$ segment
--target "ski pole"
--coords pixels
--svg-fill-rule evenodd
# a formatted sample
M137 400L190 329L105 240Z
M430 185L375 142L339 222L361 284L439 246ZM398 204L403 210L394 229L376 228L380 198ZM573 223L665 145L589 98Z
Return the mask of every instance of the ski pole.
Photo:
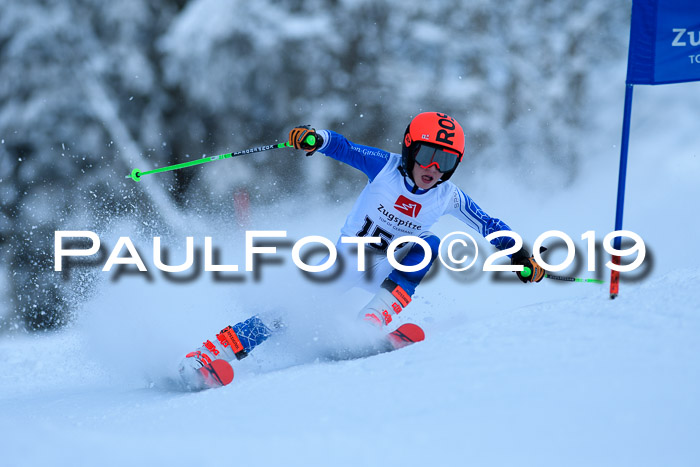
M549 274L545 274L545 278L562 281L573 282L583 282L590 283L603 284L606 283L602 280L586 278L580 278L574 277L553 275ZM533 273L529 267L524 267L522 273L523 277L528 277Z
M187 162L163 167L147 171L142 171L136 168L128 175L124 178L130 178L136 182L139 182L142 176L157 173L176 170L218 160L222 160L238 156L275 149L287 147L294 147L288 142L283 143L273 144L246 149L236 152L207 157ZM316 140L314 135L309 135L306 140L306 143L312 146L316 144Z

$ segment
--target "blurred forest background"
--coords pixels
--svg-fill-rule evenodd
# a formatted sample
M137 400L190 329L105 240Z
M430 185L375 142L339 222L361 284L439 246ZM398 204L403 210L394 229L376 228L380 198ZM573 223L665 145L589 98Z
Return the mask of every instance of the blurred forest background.
M313 172L287 150L271 151L216 166L216 177L199 168L161 174L158 185L137 184L124 177L136 166L142 170L285 140L289 128L300 123L337 130L357 142L399 152L402 133L411 117L422 111L437 110L452 114L467 131L467 169L455 174L456 183L478 176L479 170L501 170L523 175L544 163L558 174L554 183L563 186L575 179L582 152L581 139L595 123L595 109L588 104L595 91L593 72L625 62L631 2L560 0L446 0L432 3L415 0L257 0L253 2L234 0L0 0L0 275L2 302L0 333L12 329L46 330L66 324L70 319L69 283L52 269L55 230L98 230L119 217L158 218L165 227L182 212L214 206L231 206L233 192L246 193L252 205L296 197L323 202L345 198L349 189L365 180L355 171L331 160Z

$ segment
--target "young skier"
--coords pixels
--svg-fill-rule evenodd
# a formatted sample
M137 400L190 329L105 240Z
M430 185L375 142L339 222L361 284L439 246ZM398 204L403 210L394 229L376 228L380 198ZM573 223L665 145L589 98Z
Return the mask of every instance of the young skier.
M464 131L456 120L444 113L426 112L418 115L410 122L404 134L401 155L350 142L340 134L329 130L316 131L306 126L293 128L288 135L290 145L311 155L318 152L347 164L363 172L369 180L347 218L336 246L340 254L349 254L353 248L364 247L342 241L350 237L374 237L380 240L365 247L379 254L366 258L370 263L366 270L372 274L347 267L343 272L343 283L347 289L357 285L377 293L360 312L360 318L378 327L386 326L411 302L411 297L437 257L440 239L429 229L443 215L450 214L484 236L500 230L512 230L504 222L487 214L467 195L449 180L463 158L465 143ZM227 362L245 357L255 347L272 335L273 331L256 315L245 321L227 327L197 350L188 354L180 365L180 373L188 385L196 387L212 387L229 383L233 377L233 371ZM427 265L412 273L391 267L385 252L393 239L404 236L417 236L426 242L431 252ZM510 257L512 264L526 266L531 274L516 272L521 282L540 282L546 273L523 247ZM396 257L402 266L417 266L425 260L426 252L421 244L415 242L398 246ZM392 347L397 348L423 338L421 329L415 326L410 331L420 335L404 335L398 330L388 336ZM512 238L505 236L490 241L497 249L502 250L515 244Z

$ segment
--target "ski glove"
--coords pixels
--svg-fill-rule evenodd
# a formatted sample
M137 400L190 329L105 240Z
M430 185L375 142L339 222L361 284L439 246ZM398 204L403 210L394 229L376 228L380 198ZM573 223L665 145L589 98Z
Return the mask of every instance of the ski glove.
M534 256L531 256L528 251L523 248L511 256L511 265L520 265L524 266L524 270L515 273L523 283L532 282L539 282L545 277L545 270L535 261Z
M323 145L323 139L314 129L307 125L299 126L292 129L289 134L289 144L296 149L301 149L307 152L307 156L313 155L317 149Z

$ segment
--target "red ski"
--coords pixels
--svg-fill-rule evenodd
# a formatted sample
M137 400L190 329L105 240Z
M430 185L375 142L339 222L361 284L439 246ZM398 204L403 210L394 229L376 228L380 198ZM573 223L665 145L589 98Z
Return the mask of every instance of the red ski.
M194 391L225 386L232 382L234 375L233 369L228 361L221 359L211 360L207 358L203 361L199 361L200 367L196 369L192 366L181 364L179 370L181 383L183 388L190 391Z
M180 376L186 390L194 391L225 386L231 383L234 378L234 371L230 363L223 359L210 360L208 357L198 361L202 366L196 369L184 365L180 366ZM386 335L387 347L382 349L376 348L371 352L352 355L345 354L333 357L334 360L346 360L352 358L363 358L375 354L395 350L402 348L425 339L424 331L416 324L408 323L400 326L394 331ZM186 357L193 357L197 353L193 352Z
M201 375L206 386L210 388L224 386L232 382L234 375L233 368L228 361L221 359L217 359L199 369L198 371Z
M402 325L394 331L388 334L387 337L394 350L398 349L417 342L423 341L425 337L424 331L417 325L410 323Z

